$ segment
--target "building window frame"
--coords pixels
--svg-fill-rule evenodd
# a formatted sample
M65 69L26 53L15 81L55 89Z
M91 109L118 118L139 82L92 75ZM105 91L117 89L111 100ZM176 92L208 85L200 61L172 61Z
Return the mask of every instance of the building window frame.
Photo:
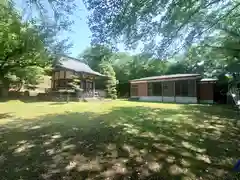
M195 81L197 80L178 80L180 81L175 81L175 96L186 97L196 97L196 83Z

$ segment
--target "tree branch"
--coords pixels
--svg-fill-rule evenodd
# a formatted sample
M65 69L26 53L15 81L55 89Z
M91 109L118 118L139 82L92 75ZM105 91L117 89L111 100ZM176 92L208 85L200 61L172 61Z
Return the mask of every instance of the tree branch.
M214 27L216 25L223 19L227 17L239 6L240 6L240 3L237 3L232 9L228 11L228 13L224 15L219 18L213 23L211 21L207 21L211 23L212 23L210 27L198 34L198 36L203 34L207 31Z
M219 29L229 34L230 36L240 38L240 34L235 31L231 30L226 27L219 27Z
M11 69L18 68L22 68L34 66L39 66L39 63L31 63L21 64L21 65L17 63L13 64L15 65L11 65L5 66L4 70L5 69L9 71Z
M231 48L222 46L214 46L206 44L203 46L201 47L208 47L216 49L222 49L229 50L233 51L240 52L240 49Z
M220 2L220 0L217 0L213 1L206 5L202 7L200 4L188 17L180 26L181 27L178 27L174 34L169 38L167 39L169 39L166 43L167 45L165 47L166 49L169 48L170 44L171 46L171 42L178 34L187 23L199 12L201 8L207 8L212 5L218 2ZM200 33L196 36L202 35L204 33ZM210 27L211 28L214 26Z
M211 2L205 6L203 8L200 4L195 10L195 12L194 10L191 14L190 13L188 17L176 31L175 35L173 36L176 36L183 27L200 11L200 9L205 8L207 8L212 5L216 3L222 1L220 0L216 0L212 2Z

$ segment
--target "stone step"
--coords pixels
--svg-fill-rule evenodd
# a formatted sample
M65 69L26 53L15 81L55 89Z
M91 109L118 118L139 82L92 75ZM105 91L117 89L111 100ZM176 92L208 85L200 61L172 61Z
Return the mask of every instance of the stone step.
M103 99L104 98L95 97L90 97L86 98L83 98L84 101L87 102L102 101Z

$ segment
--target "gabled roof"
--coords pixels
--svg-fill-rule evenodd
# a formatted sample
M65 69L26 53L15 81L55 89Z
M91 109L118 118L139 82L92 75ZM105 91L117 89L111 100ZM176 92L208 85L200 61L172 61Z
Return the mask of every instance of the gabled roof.
M66 56L60 56L59 60L60 64L58 66L72 70L76 71L77 72L83 72L99 76L105 76L101 74L100 73L93 70L86 64L80 61L82 60Z
M131 80L131 82L145 81L160 80L166 80L177 79L181 79L196 78L201 78L201 75L199 74L172 74L174 75L170 75L154 76L148 77L137 79Z

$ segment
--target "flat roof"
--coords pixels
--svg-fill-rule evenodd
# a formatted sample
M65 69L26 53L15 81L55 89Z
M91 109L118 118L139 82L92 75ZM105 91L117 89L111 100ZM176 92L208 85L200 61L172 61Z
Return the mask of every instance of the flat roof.
M219 79L211 78L204 78L199 81L203 82L216 81Z
M161 80L180 79L196 78L201 78L201 75L199 74L171 74L173 75L169 75L155 76L147 77L143 78L130 80L130 82L146 81L157 80Z

